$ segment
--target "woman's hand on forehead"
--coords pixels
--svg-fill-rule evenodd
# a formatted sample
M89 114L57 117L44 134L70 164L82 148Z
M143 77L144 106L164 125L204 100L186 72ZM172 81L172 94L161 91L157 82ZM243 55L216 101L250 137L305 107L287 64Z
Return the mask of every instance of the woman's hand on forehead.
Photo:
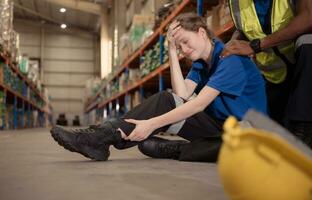
M168 32L170 30L174 30L176 28L180 25L180 22L176 20L175 20L169 25Z
M173 21L172 25L171 23L168 29L168 33L167 31L168 36L173 37L181 27L179 22L177 21Z
M167 38L170 44L170 46L174 48L175 50L176 48L176 35L181 28L180 23L176 20L172 22L169 26L167 34Z

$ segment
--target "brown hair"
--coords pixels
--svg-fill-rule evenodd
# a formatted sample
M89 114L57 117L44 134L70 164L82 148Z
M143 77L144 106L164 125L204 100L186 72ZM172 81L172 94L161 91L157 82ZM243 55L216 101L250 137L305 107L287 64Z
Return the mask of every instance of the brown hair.
M183 13L179 15L174 19L179 22L181 27L186 30L191 31L198 32L199 28L203 28L206 32L209 39L212 40L215 36L211 30L208 27L203 17L198 16L196 13L192 12L187 12L189 13Z

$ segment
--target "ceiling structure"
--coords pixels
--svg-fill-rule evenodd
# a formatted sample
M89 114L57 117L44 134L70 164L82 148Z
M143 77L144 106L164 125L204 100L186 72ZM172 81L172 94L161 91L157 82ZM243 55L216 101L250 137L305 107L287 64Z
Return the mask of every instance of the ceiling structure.
M45 24L60 26L60 24L65 23L68 28L72 28L78 30L95 34L99 34L100 28L100 21L101 7L104 6L110 8L112 4L112 0L14 0L14 19L19 20L25 20ZM66 8L66 12L61 14L60 8Z

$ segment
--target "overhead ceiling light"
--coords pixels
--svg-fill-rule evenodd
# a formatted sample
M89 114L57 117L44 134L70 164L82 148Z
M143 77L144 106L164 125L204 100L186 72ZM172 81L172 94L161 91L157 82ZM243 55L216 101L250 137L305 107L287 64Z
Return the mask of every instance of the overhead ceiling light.
M62 13L65 13L66 11L66 9L64 8L60 8L60 10L58 10Z
M67 25L65 24L61 24L61 26L59 26L63 29L66 29L67 27Z

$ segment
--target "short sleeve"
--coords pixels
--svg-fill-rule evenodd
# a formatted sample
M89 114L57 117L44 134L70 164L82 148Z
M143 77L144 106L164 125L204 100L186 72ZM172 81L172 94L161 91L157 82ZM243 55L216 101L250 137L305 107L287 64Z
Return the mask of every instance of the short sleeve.
M199 70L195 69L192 68L189 72L186 78L187 79L191 80L198 84L200 81L201 80Z
M215 89L223 93L224 93L236 96L240 96L242 93L247 83L247 75L242 62L239 56L235 55L232 55L225 58L220 59L217 66L216 70L212 75L206 85Z
M189 72L186 78L187 79L191 80L198 84L201 80L200 72L205 66L205 64L203 60L196 60L198 61L194 61L192 64L191 70Z

